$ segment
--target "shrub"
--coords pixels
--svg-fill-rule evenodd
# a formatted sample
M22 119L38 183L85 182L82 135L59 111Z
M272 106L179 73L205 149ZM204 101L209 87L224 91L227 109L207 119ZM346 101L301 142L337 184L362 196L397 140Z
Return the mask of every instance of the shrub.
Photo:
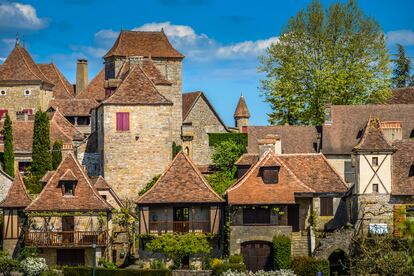
M241 264L239 263L244 263L244 257L242 255L238 254L234 255L229 256L228 262L230 263Z
M166 269L167 267L164 261L160 259L156 259L152 261L151 260L150 267L152 269Z
M302 276L313 276L318 274L318 272L322 272L322 276L329 276L330 274L329 260L317 260L313 257L297 257L292 260L291 265L292 268L297 275Z
M123 269L113 269L97 267L96 270L96 275L99 276L171 276L171 271L166 269L152 270L143 270ZM92 275L92 267L63 267L63 276L88 276Z
M283 270L275 271L266 271L260 270L254 273L240 272L233 271L229 270L224 272L222 275L223 276L245 276L249 275L250 276L296 276L296 275L292 270L288 270L282 269Z
M36 257L28 257L22 261L20 265L20 266L23 270L27 276L36 276L40 275L45 271L49 268L48 267L44 258Z
M21 261L29 257L38 257L39 250L37 248L31 247L24 247L19 253L17 257L18 261Z
M287 269L290 267L291 255L291 241L289 237L281 235L278 235L273 238L274 263L275 269L279 270L282 269Z
M62 275L56 270L54 269L50 269L50 268L46 270L39 275L44 276L58 276Z
M11 271L19 267L19 265L18 261L11 258L7 256L2 252L0 254L0 272L1 274L6 276L10 275Z
M225 272L230 270L234 272L243 272L247 271L245 264L241 263L227 263L225 262L220 265L217 266L212 268L213 275L218 276L216 275L221 275Z

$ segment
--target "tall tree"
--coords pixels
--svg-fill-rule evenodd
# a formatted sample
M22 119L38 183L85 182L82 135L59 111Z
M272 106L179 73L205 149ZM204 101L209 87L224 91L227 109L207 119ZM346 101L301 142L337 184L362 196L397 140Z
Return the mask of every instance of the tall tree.
M393 62L395 67L393 71L393 76L392 80L393 82L393 86L396 88L400 88L409 86L411 82L410 72L411 68L411 60L406 54L404 46L400 44L397 44L397 53L393 56L397 57L391 61Z
M271 45L260 59L259 72L263 72L266 76L261 82L261 88L266 101L271 104L272 110L268 115L270 124L322 124L324 117L324 107L327 103L338 104L357 104L382 102L391 96L389 74L389 57L385 43L385 37L378 23L365 15L353 0L346 3L336 3L325 9L319 1L314 1L305 9L299 12L295 17L291 18L279 37L279 41Z
M15 160L13 145L13 137L12 122L8 114L6 114L6 118L4 124L4 171L9 175L13 177L14 177L14 158Z
M41 176L45 174L48 170L52 170L52 162L50 150L50 127L48 114L47 112L37 111L35 115L34 130L33 134L32 155L32 160L31 172L36 176Z
M62 160L62 148L63 144L61 140L58 140L54 142L52 149L52 166L54 170L58 167Z

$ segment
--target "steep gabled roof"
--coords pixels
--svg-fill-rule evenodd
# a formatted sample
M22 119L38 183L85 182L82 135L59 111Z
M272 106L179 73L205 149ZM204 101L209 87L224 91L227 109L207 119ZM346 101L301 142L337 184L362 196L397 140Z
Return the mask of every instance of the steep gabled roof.
M104 57L105 58L113 56L136 56L160 58L177 58L181 59L185 57L175 49L170 43L167 37L163 31L158 32L156 31L126 31L122 30L119 35L113 46Z
M238 102L234 115L235 118L249 118L250 116L250 114L246 103L243 95L241 95Z
M99 194L96 189L94 189L88 177L82 167L73 155L72 153L68 153L47 183L39 195L26 209L26 211L57 211L82 211L86 212L91 211L107 211L112 210L110 206ZM74 196L64 196L62 190L62 185L61 180L66 180L66 177L72 178L69 180L76 180Z
M388 142L385 137L381 129L380 120L376 118L370 118L367 123L362 137L358 144L354 147L353 151L381 151L379 152L388 151L393 151L394 149Z
M92 109L94 109L97 105L98 107L98 102L93 99L94 98L88 99L73 98L71 99L53 99L49 101L49 107L51 107L55 110L59 109L60 112L65 116L90 116L91 114Z
M106 96L105 93L104 83L105 81L105 68L104 68L99 71L99 72L90 82L87 87L76 96L76 98L83 99L92 99L97 101L100 102L104 100Z
M17 43L15 47L0 68L0 81L34 81L49 84L53 86L52 81L47 78L41 71L25 48L24 48L19 45Z
M414 140L408 139L404 139L402 140L398 140L393 143L394 148L395 146L396 152L392 156L392 188L391 195L397 195L414 196Z
M4 200L0 203L0 207L5 208L23 208L27 206L31 203L31 200L27 193L23 180L18 170L16 168L15 173L15 177Z
M387 101L388 104L414 104L414 86L410 86L412 87L407 87L395 89L392 91L393 93L392 97L388 100Z
M243 166L247 165L250 166L256 163L259 159L259 155L257 154L246 153L239 157L239 158L235 163L235 165L239 166Z
M172 83L166 79L156 67L151 59L146 59L142 61L142 67L143 69L150 79L155 85L171 85Z
M82 133L65 118L61 112L57 109L57 110L53 112L50 122L51 136L51 141L53 142L59 139L60 139L65 142L65 137L69 137L70 141L68 139L67 142L69 142L73 140L78 141L82 141L84 138L84 134Z
M38 66L41 72L55 85L53 89L54 93L54 98L57 99L70 99L74 97L75 95L74 89L72 84L69 83L69 82L59 70L55 65L54 63L49 63L51 64L38 64Z
M164 173L160 177L158 181L143 195L135 202L139 205L152 204L185 203L222 203L224 201L210 186L188 156L181 152L177 154L177 155Z
M172 105L172 102L165 98L157 89L154 84L139 65L134 65L120 85L111 96L103 101L104 104L131 105Z

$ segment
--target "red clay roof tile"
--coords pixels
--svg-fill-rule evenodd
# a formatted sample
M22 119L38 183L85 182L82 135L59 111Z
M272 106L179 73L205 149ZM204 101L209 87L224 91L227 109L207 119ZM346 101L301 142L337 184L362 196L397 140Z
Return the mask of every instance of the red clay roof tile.
M18 170L16 168L15 175L16 175L14 179L4 200L0 203L0 207L5 208L24 208L30 204L31 200L27 193L23 180Z
M250 116L250 114L246 103L243 95L241 95L238 102L234 115L235 118L249 118Z
M55 65L54 63L49 63L51 64L38 64L38 66L40 70L54 85L53 92L54 90L54 98L57 99L70 99L74 97L75 95L74 89L72 84L69 83L69 82L63 75Z

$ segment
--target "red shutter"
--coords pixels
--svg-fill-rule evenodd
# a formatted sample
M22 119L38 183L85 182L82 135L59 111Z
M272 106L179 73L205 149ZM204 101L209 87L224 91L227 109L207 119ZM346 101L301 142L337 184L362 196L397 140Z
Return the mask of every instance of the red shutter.
M129 113L127 112L117 112L116 115L116 130L119 131L128 131L129 129Z
M6 116L4 115L8 113L8 110L6 109L0 109L0 119L4 117L2 116Z
M129 129L129 113L124 113L124 119L123 117L124 121L123 124L124 128L123 129L124 131L128 131Z
M121 131L122 129L122 113L116 113L116 129L117 131Z
M23 113L27 113L29 115L33 115L33 113L32 109L23 109Z

